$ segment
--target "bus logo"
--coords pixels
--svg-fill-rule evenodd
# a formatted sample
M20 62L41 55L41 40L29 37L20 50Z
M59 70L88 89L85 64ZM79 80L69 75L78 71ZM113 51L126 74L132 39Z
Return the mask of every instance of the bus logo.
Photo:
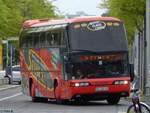
M105 29L106 25L104 22L99 21L95 21L93 22L89 22L88 26L86 27L90 30L93 31L102 30L100 29Z

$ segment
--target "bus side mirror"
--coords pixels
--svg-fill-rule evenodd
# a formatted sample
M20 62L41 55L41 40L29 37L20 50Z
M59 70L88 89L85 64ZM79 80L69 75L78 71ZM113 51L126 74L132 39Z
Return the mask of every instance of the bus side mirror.
M132 82L134 79L135 74L134 73L134 65L133 64L129 64L130 72L130 81Z

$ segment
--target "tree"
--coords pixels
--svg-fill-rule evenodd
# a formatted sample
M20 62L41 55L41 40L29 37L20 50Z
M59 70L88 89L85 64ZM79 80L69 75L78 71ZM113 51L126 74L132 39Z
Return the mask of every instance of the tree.
M57 16L55 13L55 7L51 4L52 3L46 0L19 0L18 6L20 11L21 11L22 16L24 19L24 20L28 19L43 18L56 18Z
M22 26L23 21L27 20L28 19L45 18L56 18L59 16L55 14L55 8L52 4L52 3L47 0L0 0L0 38L6 39L12 37L19 37L20 30ZM18 42L11 42L11 44L15 45L16 50L18 49ZM18 57L18 51L14 51L16 56L14 60L17 61ZM6 52L6 48L4 46L4 48ZM6 58L5 55L2 57Z
M109 12L109 16L113 16L119 18L125 22L125 25L127 29L128 39L130 44L131 44L134 38L134 35L136 30L140 32L144 31L143 30L144 19L145 13L145 7L146 1L144 0L103 0L103 2L104 3L100 4L100 8L106 8L110 11L107 12Z
M14 37L19 36L19 34L22 24L22 22L28 19L43 18L55 18L58 16L55 13L55 8L52 4L52 3L47 0L0 0L0 37Z
M0 0L0 37L5 36L6 36L10 33L7 32L9 31L8 29L9 25L9 21L8 23L9 19L9 16L10 10L7 6L3 1L4 0Z

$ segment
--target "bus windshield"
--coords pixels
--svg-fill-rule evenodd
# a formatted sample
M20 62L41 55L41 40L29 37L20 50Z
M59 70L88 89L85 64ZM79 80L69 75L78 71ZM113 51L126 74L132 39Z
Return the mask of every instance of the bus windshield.
M91 21L93 22L77 23L71 24L70 29L70 41L71 49L74 50L87 50L103 52L112 51L126 51L128 50L127 46L127 42L124 28L122 22L111 22Z
M127 55L126 53L121 53L123 54L116 54L106 55L90 56L80 56L80 60L73 60L76 62L73 62L73 78L77 79L92 78L101 78L118 77L123 77L128 76L129 72L128 68ZM73 56L76 57L78 56Z

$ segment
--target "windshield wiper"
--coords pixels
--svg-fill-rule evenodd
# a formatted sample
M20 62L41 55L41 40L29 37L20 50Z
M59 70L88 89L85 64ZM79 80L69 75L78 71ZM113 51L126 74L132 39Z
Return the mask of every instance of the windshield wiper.
M72 49L72 51L81 52L87 52L94 53L98 53L95 51L82 49Z

